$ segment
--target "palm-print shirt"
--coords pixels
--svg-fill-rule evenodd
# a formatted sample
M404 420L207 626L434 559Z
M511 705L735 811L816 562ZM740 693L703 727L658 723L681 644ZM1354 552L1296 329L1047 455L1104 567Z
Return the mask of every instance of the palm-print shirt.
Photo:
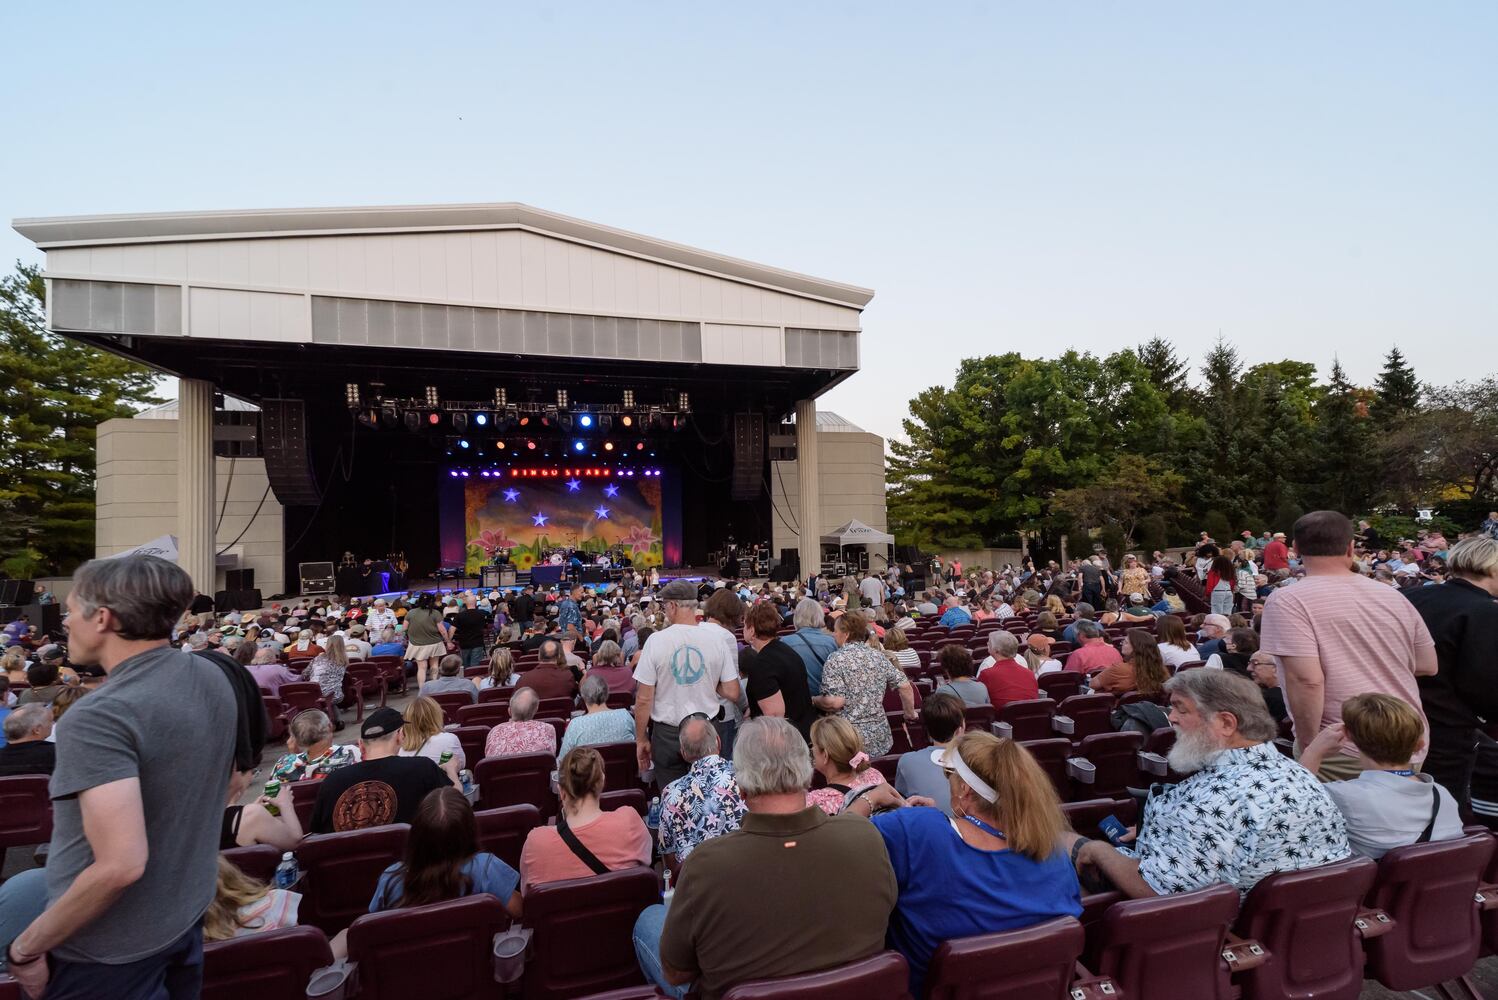
M305 752L284 754L273 767L272 779L289 782L322 778L338 768L360 761L362 757L358 744L332 745L322 754L309 760Z
M345 667L336 663L331 657L324 653L316 656L308 666L303 676L307 680L318 684L324 696L341 700Z
M846 704L836 713L849 721L862 737L865 752L872 758L888 754L893 743L892 734L884 711L883 702L885 691L909 683L904 673L885 655L864 644L850 641L836 650L828 657L823 669L821 695L843 697Z
M739 829L746 810L735 779L731 762L718 755L710 755L694 762L686 775L668 784L662 792L659 825L659 845L662 854L674 854L682 861L702 842Z
M1157 893L1181 893L1223 881L1236 886L1243 895L1270 873L1303 869L1347 858L1350 854L1343 817L1314 775L1279 752L1270 742L1220 752L1209 765L1175 785L1153 786L1136 844L1140 875Z

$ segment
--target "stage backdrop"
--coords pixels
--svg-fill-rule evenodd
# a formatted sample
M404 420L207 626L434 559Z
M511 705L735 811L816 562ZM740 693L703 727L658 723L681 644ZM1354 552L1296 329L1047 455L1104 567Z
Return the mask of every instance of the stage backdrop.
M623 546L636 566L675 565L680 556L680 529L669 488L661 477L571 474L497 475L485 478L475 471L465 478L444 477L443 558L450 562L461 544L466 571L473 576L499 549L508 548L518 569L524 571L541 560L545 550L566 545L594 555L616 545ZM456 524L456 505L461 498L462 520Z

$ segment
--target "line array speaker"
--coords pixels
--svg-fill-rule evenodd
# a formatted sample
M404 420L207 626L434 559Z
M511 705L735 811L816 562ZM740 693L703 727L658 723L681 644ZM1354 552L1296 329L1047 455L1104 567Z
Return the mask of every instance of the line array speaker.
M307 429L304 402L298 399L265 399L262 404L262 447L267 477L278 501L284 506L311 506L320 503L321 496L311 465L306 436Z
M733 420L733 470L731 484L731 498L735 501L745 501L757 499L764 489L764 469L766 441L763 413L734 413Z

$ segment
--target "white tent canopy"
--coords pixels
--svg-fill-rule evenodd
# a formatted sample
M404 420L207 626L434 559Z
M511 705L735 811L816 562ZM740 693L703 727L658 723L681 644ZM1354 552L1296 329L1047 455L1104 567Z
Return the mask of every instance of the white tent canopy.
M118 558L131 555L143 554L154 555L172 562L177 562L179 558L178 540L175 536L167 534L123 552L118 553L107 558Z
M854 519L837 528L831 533L821 537L821 543L841 547L868 544L894 544L894 536L877 530L858 520Z

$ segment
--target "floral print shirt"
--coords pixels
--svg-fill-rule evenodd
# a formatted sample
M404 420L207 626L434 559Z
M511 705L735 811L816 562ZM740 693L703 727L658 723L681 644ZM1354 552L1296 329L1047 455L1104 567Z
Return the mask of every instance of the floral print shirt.
M358 744L345 745L332 745L322 754L309 760L305 752L284 754L273 767L271 779L286 782L323 778L338 768L361 761L362 757Z
M702 842L739 829L746 809L737 786L731 762L718 755L710 755L694 762L686 775L668 784L662 792L659 825L659 846L662 854L674 854L682 861Z
M303 675L304 679L318 684L323 695L336 701L342 699L343 681L346 668L337 664L333 659L325 654L319 654L310 663Z
M498 724L491 729L485 742L485 757L538 752L555 754L557 749L556 730L550 723L536 720L518 722L514 721Z
M829 815L837 815L843 811L847 793L839 789L824 786L807 792L807 805L819 808ZM856 791L867 786L885 783L885 779L879 770L871 766L857 776L847 785L849 792Z
M849 721L859 733L864 743L864 750L871 758L888 754L894 742L883 705L885 691L910 683L905 674L885 655L862 643L848 642L833 652L827 659L823 669L821 695L842 697L846 702L837 713Z

